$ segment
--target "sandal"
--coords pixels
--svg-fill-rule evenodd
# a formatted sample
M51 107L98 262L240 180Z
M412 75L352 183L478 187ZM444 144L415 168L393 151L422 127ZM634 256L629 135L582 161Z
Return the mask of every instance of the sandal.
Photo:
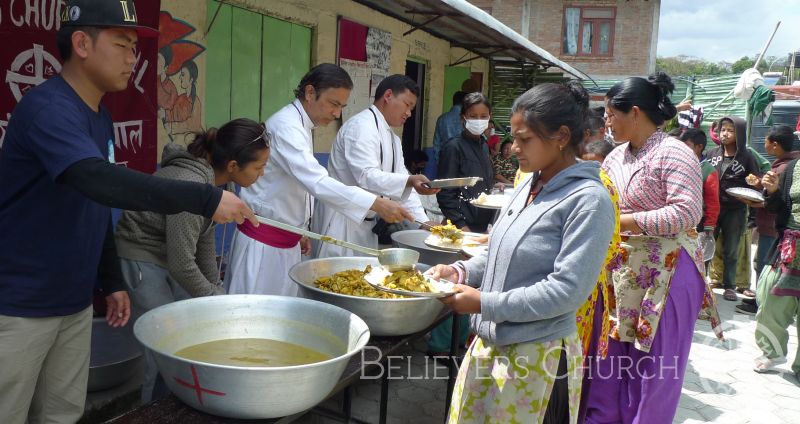
M718 280L709 280L708 283L709 287L713 289L718 288L722 288L722 283Z
M754 298L757 294L755 292L748 288L737 288L736 291L746 297Z
M788 360L784 357L779 357L770 359L763 355L755 359L754 364L753 370L758 373L764 373L773 370L777 366L786 363Z
M737 295L735 290L731 289L725 289L723 294L723 298L728 301L737 301L738 299Z

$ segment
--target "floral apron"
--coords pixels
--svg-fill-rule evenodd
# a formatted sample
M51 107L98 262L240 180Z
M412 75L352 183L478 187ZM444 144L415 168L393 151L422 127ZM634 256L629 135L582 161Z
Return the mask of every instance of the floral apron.
M609 265L609 269L612 273L613 291L609 302L611 326L610 337L620 341L634 343L636 348L644 352L649 352L656 334L661 316L668 296L670 284L676 267L681 248L685 249L693 258L698 271L703 276L704 266L701 247L698 242L696 234L682 233L674 237L640 236L623 236L622 251ZM709 286L705 283L705 294L699 318L709 320L714 331L718 338L722 339L721 323L713 294Z

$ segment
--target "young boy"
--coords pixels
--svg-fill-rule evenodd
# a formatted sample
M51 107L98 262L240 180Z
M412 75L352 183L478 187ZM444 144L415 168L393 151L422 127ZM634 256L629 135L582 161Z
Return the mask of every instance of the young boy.
M715 233L716 238L722 237L723 279L724 299L730 301L737 301L735 279L738 262L738 245L743 232L747 224L747 203L727 194L726 189L737 187L749 187L746 181L746 177L751 174L760 178L762 172L755 158L748 150L746 146L746 124L743 119L736 117L723 117L719 123L719 135L721 146L709 152L707 161L715 168L719 175L719 186L720 212Z
M703 180L703 217L698 225L697 230L699 234L708 231L713 232L716 226L720 211L719 188L719 174L715 168L707 161L703 160L703 152L707 145L707 138L705 134L702 130L690 128L682 132L678 138L686 144L695 154L701 162L701 168Z
M611 153L615 146L604 139L589 141L584 145L582 154L581 155L581 159L585 161L594 161L602 163L607 156Z

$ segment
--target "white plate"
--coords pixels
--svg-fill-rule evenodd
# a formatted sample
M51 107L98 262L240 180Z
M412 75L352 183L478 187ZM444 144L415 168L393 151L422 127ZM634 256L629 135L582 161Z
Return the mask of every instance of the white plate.
M511 197L503 194L491 194L487 195L484 203L478 203L478 199L474 199L470 201L471 205L481 208L494 209L498 210L503 208L509 204Z
M473 257L477 256L481 254L488 249L488 245L466 245L461 248L461 252L465 255L469 257Z
M404 296L415 297L420 297L441 298L450 296L456 293L453 289L455 284L446 280L434 280L428 276L424 276L437 292L416 292L389 288L383 285L385 278L391 274L382 267L373 267L370 273L366 274L364 277L368 284L378 290Z
M425 239L424 242L427 246L442 250L453 252L460 252L466 246L485 246L487 245L474 242L469 235L471 234L480 235L475 233L465 233L465 237L463 238L461 243L452 243L432 234Z
M735 187L726 189L726 193L737 198L746 200L754 202L764 202L765 200L761 193L753 189L742 187Z

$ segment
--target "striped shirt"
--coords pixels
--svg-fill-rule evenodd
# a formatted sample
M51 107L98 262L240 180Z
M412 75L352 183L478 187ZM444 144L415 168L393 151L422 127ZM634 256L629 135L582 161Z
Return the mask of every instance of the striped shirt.
M628 142L618 147L604 160L603 167L620 193L620 214L633 214L633 219L646 234L657 236L669 236L694 228L702 217L703 184L700 164L693 152L683 143L657 130L637 153L632 152Z

